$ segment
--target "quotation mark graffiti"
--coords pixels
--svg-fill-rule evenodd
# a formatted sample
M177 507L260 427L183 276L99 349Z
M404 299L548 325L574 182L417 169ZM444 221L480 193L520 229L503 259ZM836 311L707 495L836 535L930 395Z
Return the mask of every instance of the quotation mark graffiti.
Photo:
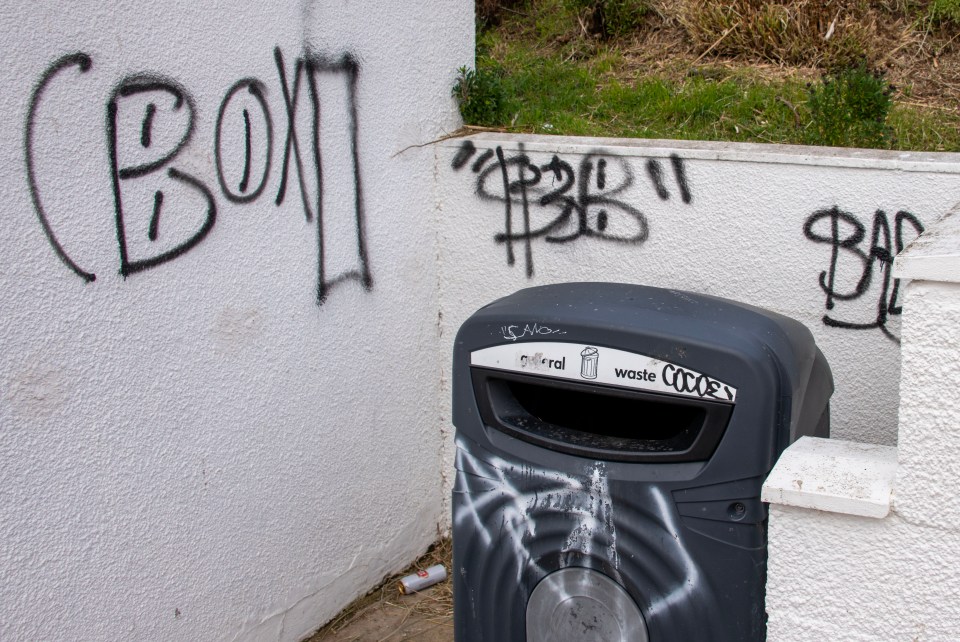
M877 210L873 218L869 242L865 244L866 227L857 217L834 206L814 212L807 220L803 228L806 238L817 243L828 244L831 248L829 268L819 274L820 287L826 295L825 306L828 313L823 316L823 323L828 326L847 329L878 329L886 336L899 344L899 339L887 327L890 317L902 314L902 306L898 304L900 280L893 278L891 268L894 257L911 241L923 232L924 227L917 217L907 211L899 211L895 214L892 230L888 216L883 210ZM858 301L870 291L877 273L879 273L876 304L871 313L873 318L855 321L837 318L834 312L838 302ZM848 278L846 289L840 284L840 271L848 276L854 274L852 282Z
M670 195L664 183L663 170L661 163L654 159L649 159L646 166L649 175L658 196L662 200L668 200ZM674 154L670 158L672 168L680 191L681 197L684 203L689 204L692 198L688 185L684 165L682 159L678 156Z
M582 156L576 167L555 153L547 163L537 163L521 148L519 152L508 156L500 146L479 153L473 141L465 140L453 158L451 167L458 171L470 165L470 170L477 175L476 194L481 200L503 203L504 212L504 230L494 236L495 241L505 245L507 264L513 266L516 260L515 244L521 244L527 278L534 275L532 241L539 238L548 243L568 243L583 237L624 244L642 244L649 236L649 225L645 214L622 198L636 185L633 170L627 159L595 153ZM665 184L663 167L659 161L650 158L646 166L654 191L662 201L671 197ZM682 202L689 204L692 200L683 160L674 155L670 160Z

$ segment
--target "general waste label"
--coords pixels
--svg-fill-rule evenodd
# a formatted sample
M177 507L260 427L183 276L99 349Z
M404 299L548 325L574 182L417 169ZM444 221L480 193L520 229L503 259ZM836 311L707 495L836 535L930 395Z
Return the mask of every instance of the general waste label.
M583 381L641 390L730 403L735 402L737 389L719 380L681 366L648 356L615 349L585 344L553 342L531 342L500 345L471 352L471 366L526 373L575 381Z

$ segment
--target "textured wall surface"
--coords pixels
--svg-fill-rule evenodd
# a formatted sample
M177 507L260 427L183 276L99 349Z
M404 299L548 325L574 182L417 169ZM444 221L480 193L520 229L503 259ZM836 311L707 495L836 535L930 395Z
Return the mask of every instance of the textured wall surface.
M956 542L960 545L960 406L956 402L960 376L960 273L954 283L913 282L909 285L904 327L903 374L901 385L899 467L895 490L895 508L906 520L931 527L951 529ZM960 255L960 238L957 239L955 256ZM960 603L960 585L955 599Z
M892 494L892 513L883 520L771 504L769 539L770 553L767 598L769 640L775 642L816 639L871 640L955 640L960 629L960 576L955 554L960 545L960 464L960 406L955 399L960 373L960 234L954 210L935 224L897 260L896 274L910 280L905 289L897 467ZM824 459L824 469L835 464Z
M442 207L438 221L441 257L440 297L446 350L462 320L487 302L526 286L561 281L621 281L696 291L755 304L800 320L810 328L831 365L837 385L832 402L833 437L888 445L896 442L901 291L889 268L891 257L960 201L960 156L953 154L915 154L761 145L516 136L489 133L443 143L436 150ZM453 466L448 440L447 466Z
M311 631L361 592L414 558L436 537L441 511L435 246L432 229L433 153L419 146L459 126L450 91L456 68L473 60L473 17L470 3L380 3L356 0L294 3L166 2L5 3L0 10L3 60L0 180L2 325L0 332L0 639L273 639L294 640Z
M960 533L955 529L925 526L911 522L896 514L880 519L814 511L802 508L772 506L769 531L770 549L767 590L768 634L769 642L807 642L811 640L839 640L861 642L884 640L911 641L956 641L960 623L960 583L955 562Z

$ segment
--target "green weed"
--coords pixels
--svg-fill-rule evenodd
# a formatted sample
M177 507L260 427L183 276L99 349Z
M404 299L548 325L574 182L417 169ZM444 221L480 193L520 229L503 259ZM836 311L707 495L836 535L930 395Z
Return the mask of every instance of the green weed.
M931 0L928 10L928 14L933 22L940 24L949 22L955 25L960 25L960 0Z
M494 71L486 69L473 70L462 66L458 71L457 80L452 90L453 97L457 100L460 112L465 124L488 126L502 124L505 117L505 110L506 97L499 74Z
M820 83L811 87L808 100L811 121L808 142L815 145L858 147L888 147L892 137L892 130L886 122L892 105L892 89L881 74L869 71L863 65L828 73Z

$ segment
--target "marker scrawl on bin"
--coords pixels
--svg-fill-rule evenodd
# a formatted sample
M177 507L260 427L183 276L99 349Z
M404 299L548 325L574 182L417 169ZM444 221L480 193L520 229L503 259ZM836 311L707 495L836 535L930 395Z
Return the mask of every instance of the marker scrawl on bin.
M536 238L555 244L569 243L585 237L622 244L641 245L649 236L649 226L646 214L628 202L627 198L637 185L631 158L596 153L582 155L576 167L555 153L545 162L537 162L520 145L518 153L507 155L501 146L486 150L474 159L477 149L471 140L463 143L451 163L456 171L468 166L476 175L476 194L481 200L502 203L504 216L503 231L494 235L495 242L505 245L508 266L516 264L518 244L523 257L527 277L533 277L534 267L532 243ZM645 165L654 191L662 202L671 199L660 160L648 159ZM691 204L692 197L683 159L673 154L670 159L682 203Z
M501 333L504 339L512 341L516 341L527 336L532 336L558 334L565 334L562 330L552 328L536 323L531 324L527 323L522 328L518 325L509 325L501 326Z

